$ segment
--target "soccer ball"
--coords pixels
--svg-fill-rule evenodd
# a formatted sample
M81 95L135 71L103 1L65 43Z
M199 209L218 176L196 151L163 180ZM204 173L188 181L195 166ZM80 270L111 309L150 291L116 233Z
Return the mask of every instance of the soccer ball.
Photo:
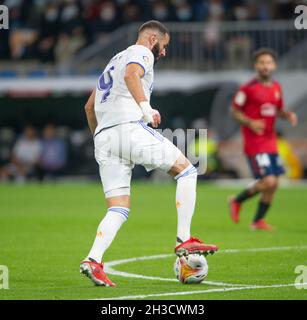
M207 277L208 273L208 264L206 259L203 255L195 254L190 254L187 256L177 257L174 266L174 271L177 278L181 283L188 284L195 284L200 283Z

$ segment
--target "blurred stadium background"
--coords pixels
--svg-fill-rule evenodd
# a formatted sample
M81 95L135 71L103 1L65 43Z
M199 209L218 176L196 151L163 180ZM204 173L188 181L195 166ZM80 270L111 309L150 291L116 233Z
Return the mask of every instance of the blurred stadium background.
M205 179L250 178L247 164L241 151L241 142L238 125L230 118L229 109L232 96L240 84L252 76L252 52L259 47L272 47L279 54L279 69L276 77L283 86L286 106L299 114L299 126L292 128L284 122L278 122L279 148L287 169L287 177L296 181L307 177L307 76L307 30L297 30L294 26L294 8L299 4L307 5L307 1L279 0L272 1L256 0L174 0L164 1L118 0L114 1L100 0L8 0L0 2L9 8L9 30L0 30L0 181L17 181L53 179L99 179L97 166L94 159L92 138L86 123L84 105L105 64L114 54L132 44L136 39L136 31L141 22L152 18L165 22L171 31L171 42L167 58L157 64L152 104L160 110L163 119L162 128L208 128L208 143L195 140L200 151L206 149L208 157L208 170ZM150 178L163 179L158 174L148 175L141 167L134 170L135 178Z

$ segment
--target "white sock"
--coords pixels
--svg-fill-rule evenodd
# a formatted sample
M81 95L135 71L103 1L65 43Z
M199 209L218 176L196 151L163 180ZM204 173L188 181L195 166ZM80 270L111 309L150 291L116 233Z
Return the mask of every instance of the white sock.
M110 207L107 212L107 213L99 225L97 230L97 234L93 245L88 255L85 259L86 261L90 258L95 260L96 262L100 263L103 255L110 245L114 239L118 231L122 225L128 218L129 212L129 208L119 207Z
M195 207L196 197L197 169L194 166L190 165L174 178L177 180L176 199L176 205L178 214L177 237L177 246L180 242L180 240L184 242L190 238L190 230L191 222Z

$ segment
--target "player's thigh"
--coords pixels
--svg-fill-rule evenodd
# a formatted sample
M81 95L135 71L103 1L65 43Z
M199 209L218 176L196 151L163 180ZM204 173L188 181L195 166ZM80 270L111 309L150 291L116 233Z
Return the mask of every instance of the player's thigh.
M103 187L104 192L107 199L121 196L130 196L130 192L131 176L133 166L122 161L112 161L109 158L108 161L99 164L99 171L101 180Z
M107 160L112 158L112 157L116 160L117 157L119 157L120 151L120 144L121 146L120 137L120 132L118 129L119 126L114 126L116 127L108 128L103 130L98 134L94 137L94 148L95 158L98 163L106 162Z
M271 161L273 169L272 169L275 176L277 177L285 173L285 169L281 158L278 153L273 153L275 154L270 154Z
M285 172L282 164L278 154L265 153L261 153L254 156L248 157L249 164L255 178L259 180L258 184L261 184L262 189L274 190L278 187L278 177Z
M103 131L98 135L94 138L95 150L95 158L99 166L99 171L104 191L106 198L108 198L126 195L130 196L130 191L131 173L133 166L130 161L123 159L119 156L120 151L119 138L118 133L116 128Z
M172 143L158 132L155 130L141 123L133 133L131 147L131 159L133 163L143 165L147 171L158 168L166 172L170 170L178 159L182 154L180 150Z
M260 153L255 155L248 157L248 161L250 166L250 168L253 174L256 179L262 179L267 176L275 174L273 172L271 160L268 153Z

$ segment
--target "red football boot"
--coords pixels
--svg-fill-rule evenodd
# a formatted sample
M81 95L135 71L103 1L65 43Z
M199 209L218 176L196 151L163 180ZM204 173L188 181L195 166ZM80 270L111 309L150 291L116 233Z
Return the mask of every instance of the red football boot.
M200 239L194 237L190 237L190 239L180 244L175 247L175 254L180 257L180 256L187 255L191 253L201 254L208 255L209 253L212 254L219 249L216 245L211 245L203 243Z
M239 213L241 208L241 204L240 203L236 201L234 197L230 197L228 201L229 205L229 210L230 216L232 220L234 223L238 223L240 219Z
M264 219L261 219L257 221L252 223L250 227L252 231L253 230L259 230L272 231L273 229L274 228L270 225L266 223Z
M96 285L101 286L116 286L116 284L111 281L108 277L103 270L103 265L102 263L100 264L94 261L83 261L80 266L80 273L83 274L92 280Z

